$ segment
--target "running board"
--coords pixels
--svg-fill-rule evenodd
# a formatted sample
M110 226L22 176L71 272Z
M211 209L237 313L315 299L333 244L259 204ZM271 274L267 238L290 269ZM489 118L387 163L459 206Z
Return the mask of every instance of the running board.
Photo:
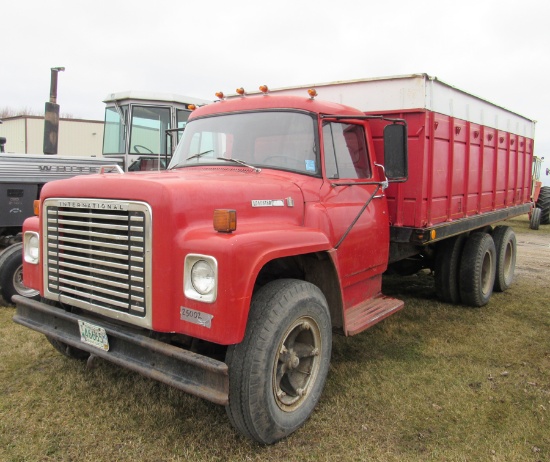
M380 295L356 306L345 312L345 335L350 336L357 334L370 327L403 308L404 302L400 300L382 295Z

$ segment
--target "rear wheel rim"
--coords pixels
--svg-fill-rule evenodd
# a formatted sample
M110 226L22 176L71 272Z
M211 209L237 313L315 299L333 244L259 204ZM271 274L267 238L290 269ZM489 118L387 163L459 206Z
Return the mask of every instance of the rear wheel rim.
M490 252L486 252L482 262L481 281L481 289L483 294L486 295L491 291L494 280L492 271L493 265L492 256Z
M513 255L514 249L511 241L508 241L505 251L503 265L503 272L504 278L506 282L510 282L513 274L514 269L513 260Z

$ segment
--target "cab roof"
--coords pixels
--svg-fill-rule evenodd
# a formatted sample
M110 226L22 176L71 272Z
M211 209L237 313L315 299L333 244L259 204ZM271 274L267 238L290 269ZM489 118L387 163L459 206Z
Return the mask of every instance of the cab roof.
M192 112L190 119L192 119L217 114L256 110L273 109L287 109L302 110L320 114L343 115L355 115L359 116L364 115L361 111L351 107L326 101L297 96L288 96L264 94L258 95L240 96L222 100L216 102L199 108Z

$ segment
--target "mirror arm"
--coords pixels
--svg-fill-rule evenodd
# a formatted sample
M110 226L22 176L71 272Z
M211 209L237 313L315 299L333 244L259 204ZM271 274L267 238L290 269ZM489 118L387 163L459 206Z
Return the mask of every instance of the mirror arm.
M383 173L384 180L381 182L380 183L382 190L384 190L388 188L389 184L389 182L386 175L384 166L380 164L376 163L374 163L375 166L381 168Z

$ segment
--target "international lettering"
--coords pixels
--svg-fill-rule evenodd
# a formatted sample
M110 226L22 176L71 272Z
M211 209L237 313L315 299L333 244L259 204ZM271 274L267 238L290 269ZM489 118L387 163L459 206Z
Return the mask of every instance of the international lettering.
M108 202L101 202L78 200L67 200L65 201L61 200L58 204L59 207L70 208L83 208L101 210L124 211L128 210L128 206L126 203Z

